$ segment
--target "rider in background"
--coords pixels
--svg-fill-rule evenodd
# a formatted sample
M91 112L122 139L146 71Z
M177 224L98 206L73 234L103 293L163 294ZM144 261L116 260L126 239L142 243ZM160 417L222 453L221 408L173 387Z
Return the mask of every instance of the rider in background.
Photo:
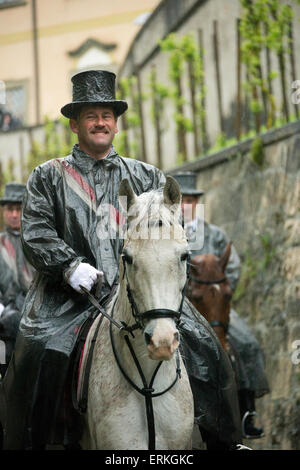
M6 352L5 364L0 364L0 373L3 378L9 362L13 348L21 315L22 308L26 294L32 281L34 269L25 258L22 247L20 236L20 224L22 200L26 186L15 182L11 182L5 185L4 195L0 200L0 204L3 209L3 218L5 227L5 231L0 234L0 339L6 343L5 353Z
M238 391L242 422L243 438L259 438L265 436L262 428L256 426L254 422L255 410L255 398L261 397L269 392L269 386L265 371L264 358L260 346L244 320L231 308L228 335L238 355L239 370ZM208 223L196 215L196 208L204 191L196 188L197 173L192 172L184 172L171 175L179 182L182 195L182 210L184 218L185 229L191 250L191 257L210 253L220 257L229 241L227 234L220 227ZM230 257L226 269L226 276L229 281L233 292L239 280L241 268L241 262L236 250L232 244ZM198 247L195 240L199 240Z

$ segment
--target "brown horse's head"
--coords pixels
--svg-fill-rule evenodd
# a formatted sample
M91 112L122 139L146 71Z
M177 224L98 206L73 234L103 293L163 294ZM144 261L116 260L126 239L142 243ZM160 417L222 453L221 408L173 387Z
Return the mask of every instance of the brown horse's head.
M232 242L229 242L220 258L212 254L199 255L191 259L190 266L190 277L187 294L192 303L213 327L224 349L227 349L226 334L229 322L230 306L232 295L232 290L225 274L225 270L230 256Z

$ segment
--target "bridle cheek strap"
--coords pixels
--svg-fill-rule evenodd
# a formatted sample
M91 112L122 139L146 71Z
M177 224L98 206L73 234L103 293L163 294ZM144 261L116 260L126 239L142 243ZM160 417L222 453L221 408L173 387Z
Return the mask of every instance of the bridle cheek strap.
M222 327L224 330L226 334L228 332L229 324L225 324L225 323L218 320L212 320L214 321L210 321L209 324L213 327Z
M131 306L133 316L136 320L139 327L143 329L142 324L144 320L147 320L163 318L171 318L178 324L179 324L183 306L184 300L186 294L186 290L189 278L189 273L187 270L187 278L184 286L182 292L182 296L180 305L178 311L173 310L169 309L152 309L142 313L139 313L136 303L133 297L126 271L126 265L123 257L123 262L124 272L122 276L126 278L127 286L127 294L129 302Z
M207 281L198 279L191 275L190 274L189 279L199 284L208 285L218 284L223 283L227 281L227 278L225 277L221 279L217 280L209 280Z

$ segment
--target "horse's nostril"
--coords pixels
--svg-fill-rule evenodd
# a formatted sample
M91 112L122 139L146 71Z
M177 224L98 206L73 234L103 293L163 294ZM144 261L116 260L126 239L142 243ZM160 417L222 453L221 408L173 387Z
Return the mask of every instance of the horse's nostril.
M179 341L179 332L176 332L174 335L174 341L180 342Z
M150 344L152 340L152 336L149 334L145 332L144 334L146 343L148 345Z

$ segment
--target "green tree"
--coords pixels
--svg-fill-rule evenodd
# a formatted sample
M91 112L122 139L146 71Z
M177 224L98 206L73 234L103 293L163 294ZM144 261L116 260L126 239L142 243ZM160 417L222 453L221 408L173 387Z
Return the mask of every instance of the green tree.
M36 166L37 166L48 160L67 155L71 152L74 144L77 143L77 135L73 133L69 127L69 120L63 117L56 121L51 121L46 116L44 126L44 138L42 142L35 140L31 141L31 150L28 154L24 174L25 181Z
M243 8L240 24L240 29L242 38L241 57L242 62L245 64L248 81L245 85L245 89L251 94L251 98L250 107L255 117L255 129L258 134L262 128L261 115L263 108L266 116L266 122L267 128L273 127L275 123L276 113L276 107L275 98L272 92L272 82L278 74L272 70L268 70L267 75L263 75L261 63L262 55L263 50L272 51L277 55L278 60L282 94L282 107L286 122L289 122L289 115L286 91L287 90L285 76L285 54L289 49L289 45L290 41L289 36L291 21L293 17L293 11L289 5L279 4L279 0L239 0Z
M160 47L162 51L169 53L169 77L174 86L170 91L170 95L175 105L174 119L176 123L176 129L178 148L178 162L187 161L187 151L185 137L186 132L190 132L193 131L193 125L190 119L186 118L184 111L185 100L183 96L183 90L182 77L184 70L185 55L184 52L184 39L179 38L175 33L170 33L165 39L160 41Z
M118 99L123 99L130 102L130 106L126 114L121 116L122 124L122 130L116 137L114 144L117 151L122 155L129 157L142 159L140 142L141 140L141 117L139 111L141 102L145 99L144 94L140 94L137 90L137 77L133 75L129 77L122 77L119 84L119 89L117 95Z
M155 66L153 66L149 75L149 81L148 86L150 91L149 95L150 95L152 105L151 108L151 117L155 130L156 144L157 166L162 169L163 165L162 159L162 155L161 138L165 128L162 123L165 122L164 116L165 100L170 96L168 88L162 84L157 81L157 77L156 70Z

